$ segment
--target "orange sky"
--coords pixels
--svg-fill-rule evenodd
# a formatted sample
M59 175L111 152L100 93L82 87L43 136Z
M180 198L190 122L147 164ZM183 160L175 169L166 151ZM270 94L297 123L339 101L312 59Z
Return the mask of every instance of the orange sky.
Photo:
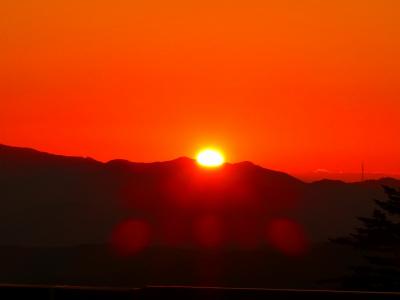
M0 143L32 147L61 154L90 156L104 161L118 157L138 161L168 160L183 155L192 156L203 146L214 145L224 150L229 161L250 160L263 166L295 173L312 171L321 168L335 171L358 172L362 159L370 172L400 172L400 0L275 0L218 1L156 0L57 0L2 0L0 6Z

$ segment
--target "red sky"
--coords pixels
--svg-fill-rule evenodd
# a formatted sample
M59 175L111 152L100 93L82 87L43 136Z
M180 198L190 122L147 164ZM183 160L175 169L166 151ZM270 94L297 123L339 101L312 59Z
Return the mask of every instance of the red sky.
M90 156L100 160L124 158L136 161L168 160L181 156L193 156L199 148L209 145L220 147L230 161L250 160L266 167L294 173L304 173L319 169L334 171L358 172L363 159L369 172L400 173L400 0L340 0L330 1L308 0L186 1L82 0L2 0L0 6L0 143L32 147L51 152L70 155Z

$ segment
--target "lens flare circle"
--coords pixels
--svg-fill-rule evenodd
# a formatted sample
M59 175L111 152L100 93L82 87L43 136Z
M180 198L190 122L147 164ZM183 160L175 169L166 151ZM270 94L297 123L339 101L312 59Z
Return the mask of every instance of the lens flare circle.
M208 148L203 150L199 152L196 158L198 164L204 167L213 168L221 166L225 161L225 159L223 155L220 151L213 149Z

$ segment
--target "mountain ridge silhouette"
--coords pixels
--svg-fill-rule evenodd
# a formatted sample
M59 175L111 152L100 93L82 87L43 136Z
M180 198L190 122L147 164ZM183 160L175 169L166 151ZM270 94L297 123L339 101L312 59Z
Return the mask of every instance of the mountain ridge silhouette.
M356 223L356 217L369 214L373 204L372 198L382 198L381 184L400 186L400 181L388 178L356 183L348 183L329 180L306 183L288 174L263 168L250 162L228 163L217 169L204 169L199 167L194 160L184 157L164 162L140 163L120 159L102 162L90 158L56 155L31 149L0 145L0 218L3 224L0 228L0 245L29 245L48 246L107 243L116 225L128 219L137 218L149 220L155 228L163 228L165 219L185 220L181 227L190 227L190 222L204 215L217 215L228 223L238 220L242 222L256 221L264 227L272 218L289 218L302 225L312 241L325 241L330 237L348 233Z

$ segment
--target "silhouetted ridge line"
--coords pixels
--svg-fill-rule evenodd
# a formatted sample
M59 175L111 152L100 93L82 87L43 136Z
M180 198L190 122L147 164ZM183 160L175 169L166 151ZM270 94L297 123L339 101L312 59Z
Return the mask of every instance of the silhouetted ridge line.
M193 218L197 213L216 213L206 206L218 205L215 209L226 218L253 220L265 226L270 217L290 218L302 225L312 241L320 241L332 236L343 234L354 226L354 217L367 214L372 207L368 199L381 197L381 185L400 186L400 181L386 178L380 181L367 181L355 184L327 180L315 183L306 183L286 173L270 170L249 162L227 163L216 169L203 169L193 159L182 157L165 162L137 163L119 159L105 163L79 157L60 156L29 149L0 145L0 217L2 221L0 228L0 245L67 245L107 243L112 229L120 222L129 218L138 217L150 219L156 228L162 228L159 220L177 213ZM195 203L190 213L178 205Z

